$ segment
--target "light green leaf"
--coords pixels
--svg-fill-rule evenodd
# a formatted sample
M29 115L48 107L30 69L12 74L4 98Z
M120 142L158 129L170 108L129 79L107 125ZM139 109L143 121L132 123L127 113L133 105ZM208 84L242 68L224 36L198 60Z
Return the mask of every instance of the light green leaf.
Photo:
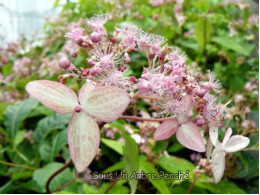
M31 110L37 106L38 102L34 99L27 99L25 100L12 106L8 106L4 114L4 124L6 128L6 130L8 134L11 139L14 139L21 123L28 115L31 111Z
M123 155L123 150L122 146L123 148L123 143L118 141L108 139L104 138L101 138L101 142L103 143L107 146L115 151L121 155Z

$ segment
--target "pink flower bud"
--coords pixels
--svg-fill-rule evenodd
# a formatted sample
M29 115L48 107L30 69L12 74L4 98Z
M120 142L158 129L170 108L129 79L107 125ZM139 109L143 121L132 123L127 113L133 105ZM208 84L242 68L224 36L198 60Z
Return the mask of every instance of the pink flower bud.
M110 42L114 44L117 42L117 39L113 37L111 39L110 37Z
M65 57L63 58L59 61L59 64L60 68L64 69L68 69L70 67L71 63L69 59Z
M155 56L155 54L149 54L149 60L152 60Z
M132 76L131 76L129 80L131 82L134 84L137 83L138 79L136 77Z
M196 124L199 126L201 126L205 125L206 122L205 121L203 118L199 118L196 120Z
M127 56L126 54L126 57L125 55L123 59L126 64L130 64L131 63L131 59L128 54Z
M92 67L95 65L95 61L92 59L88 59L87 63Z
M78 54L78 51L74 51L71 55L73 58L77 58Z
M92 42L96 43L100 42L101 38L100 34L96 32L92 32L94 33L91 33L90 38Z
M79 106L75 106L74 111L78 113L81 112L81 107Z

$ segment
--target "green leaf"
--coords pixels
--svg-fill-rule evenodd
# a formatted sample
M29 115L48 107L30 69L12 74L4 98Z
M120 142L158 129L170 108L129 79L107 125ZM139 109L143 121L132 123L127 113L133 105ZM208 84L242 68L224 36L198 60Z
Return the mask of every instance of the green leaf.
M41 157L47 162L55 161L54 160L55 158L58 153L67 143L67 130L64 130L60 132L56 134L56 135L53 139L51 144L47 141L46 141L41 144L39 149Z
M117 163L107 168L102 172L104 173L110 173L115 171L124 169L126 166L126 164L124 160L120 161Z
M204 50L207 42L209 42L211 31L211 25L209 19L205 16L203 17L199 17L197 23L196 22L195 32L195 36L197 41L202 49L203 50Z
M44 192L46 183L48 179L52 174L63 166L63 164L62 163L58 163L54 162L48 164L42 168L35 171L34 171L33 175L33 179L38 185L41 189L43 193ZM67 168L56 176L52 181L50 184L50 189L52 190L56 189L61 186L69 182L73 177L73 175L71 171Z
M14 142L14 148L15 148L24 140L24 136L26 133L26 131L18 131L15 137Z
M117 183L109 190L108 194L127 194L129 193L129 189L128 188L124 186L119 183ZM104 183L100 186L99 191L99 193L102 194L104 193L107 188L108 188L110 184L108 183Z
M123 155L123 143L118 141L108 139L104 138L101 138L101 142L103 143L110 148L117 152L118 154Z
M99 192L99 190L94 186L87 183L84 183L83 186L83 190L85 194L98 194Z
M157 161L158 165L167 171L171 173L178 173L178 171L181 171L182 173L186 173L184 172L189 171L189 174L191 181L193 177L193 170L195 169L195 165L188 161L184 159L173 156L161 156Z
M139 157L138 146L136 142L131 136L127 134L125 130L121 133L123 133L123 137L125 140L125 145L123 146L123 150L124 158L126 162L126 167L129 180L129 182L131 190L131 194L134 194L136 190L137 186L138 180L134 178L130 178L133 173L138 173L139 169Z
M4 124L6 128L6 130L11 139L14 139L21 123L28 115L31 111L31 110L37 106L38 102L34 99L27 99L25 100L12 106L8 106L4 114Z
M34 138L35 143L39 144L46 136L50 131L57 129L64 129L68 124L71 117L71 115L64 115L56 114L56 115L49 117L47 117L39 121L39 122L37 125L33 135L33 140Z
M245 194L246 192L242 189L237 186L237 185L230 181L222 179L218 184L210 183L203 183L203 186L201 182L200 184L199 187L203 187L208 190L212 193L217 194Z
M252 45L244 44L242 45L237 39L233 37L231 38L226 35L224 36L220 36L212 38L212 41L219 44L223 47L234 51L237 52L242 55L246 56L250 55L250 54L254 48L254 46Z
M140 156L143 158L140 158L140 169L144 171L144 172L148 174L149 173L155 173L157 175L156 180L155 180L150 177L148 178L149 180L152 184L160 193L165 194L170 194L170 191L167 186L164 179L159 179L159 174L155 168L151 163L147 162L144 156Z

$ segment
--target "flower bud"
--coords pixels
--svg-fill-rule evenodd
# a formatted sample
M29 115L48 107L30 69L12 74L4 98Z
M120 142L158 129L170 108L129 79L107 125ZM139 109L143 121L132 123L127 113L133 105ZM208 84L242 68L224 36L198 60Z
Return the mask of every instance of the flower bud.
M60 68L64 69L68 69L71 65L71 63L69 59L65 57L63 58L59 61L59 64Z
M132 76L131 76L129 80L131 82L134 84L137 83L138 79L136 77Z
M92 59L88 59L87 62L92 68L95 64L95 61Z
M97 43L100 42L101 38L100 34L96 32L92 32L94 33L91 33L90 38L93 43Z
M206 122L205 121L203 118L199 118L196 120L196 124L199 126L201 126L205 125Z
M127 53L125 54L123 59L126 64L130 64L131 63L131 59Z
M110 37L110 42L114 44L117 42L117 39L113 37L111 39Z

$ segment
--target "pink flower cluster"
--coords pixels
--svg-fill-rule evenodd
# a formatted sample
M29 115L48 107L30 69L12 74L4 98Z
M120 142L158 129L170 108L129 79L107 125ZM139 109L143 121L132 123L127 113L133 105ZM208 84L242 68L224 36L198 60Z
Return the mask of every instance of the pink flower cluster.
M208 71L207 79L203 79L197 70L188 70L185 57L178 49L168 46L164 37L146 32L134 25L130 24L123 25L115 29L112 36L109 36L104 26L105 22L112 17L108 14L102 14L86 20L86 24L91 28L90 34L84 33L86 29L80 28L76 28L70 32L66 33L65 37L69 38L82 49L87 51L88 55L87 60L88 66L76 68L67 57L60 60L60 67L67 70L70 74L62 75L60 81L64 82L68 76L77 78L81 80L85 78L87 82L93 82L98 86L116 86L129 93L132 99L139 98L154 99L163 116L168 117L157 129L154 134L155 140L164 140L169 138L175 133L179 142L189 149L199 152L206 152L209 159L211 155L212 147L215 146L213 154L213 159L221 159L221 165L213 161L213 172L216 182L220 180L223 174L224 166L222 162L226 151L229 152L237 151L247 146L250 141L244 137L234 137L235 141L240 140L242 143L227 141L231 134L231 129L228 130L227 135L221 146L218 136L218 129L222 127L222 123L225 118L223 114L225 108L229 102L224 105L220 104L218 100L218 96L221 91L221 86L214 73ZM133 52L142 52L147 58L147 67L143 67L143 71L140 78L126 76L130 67L132 60L131 56ZM222 171L217 171L218 167Z

